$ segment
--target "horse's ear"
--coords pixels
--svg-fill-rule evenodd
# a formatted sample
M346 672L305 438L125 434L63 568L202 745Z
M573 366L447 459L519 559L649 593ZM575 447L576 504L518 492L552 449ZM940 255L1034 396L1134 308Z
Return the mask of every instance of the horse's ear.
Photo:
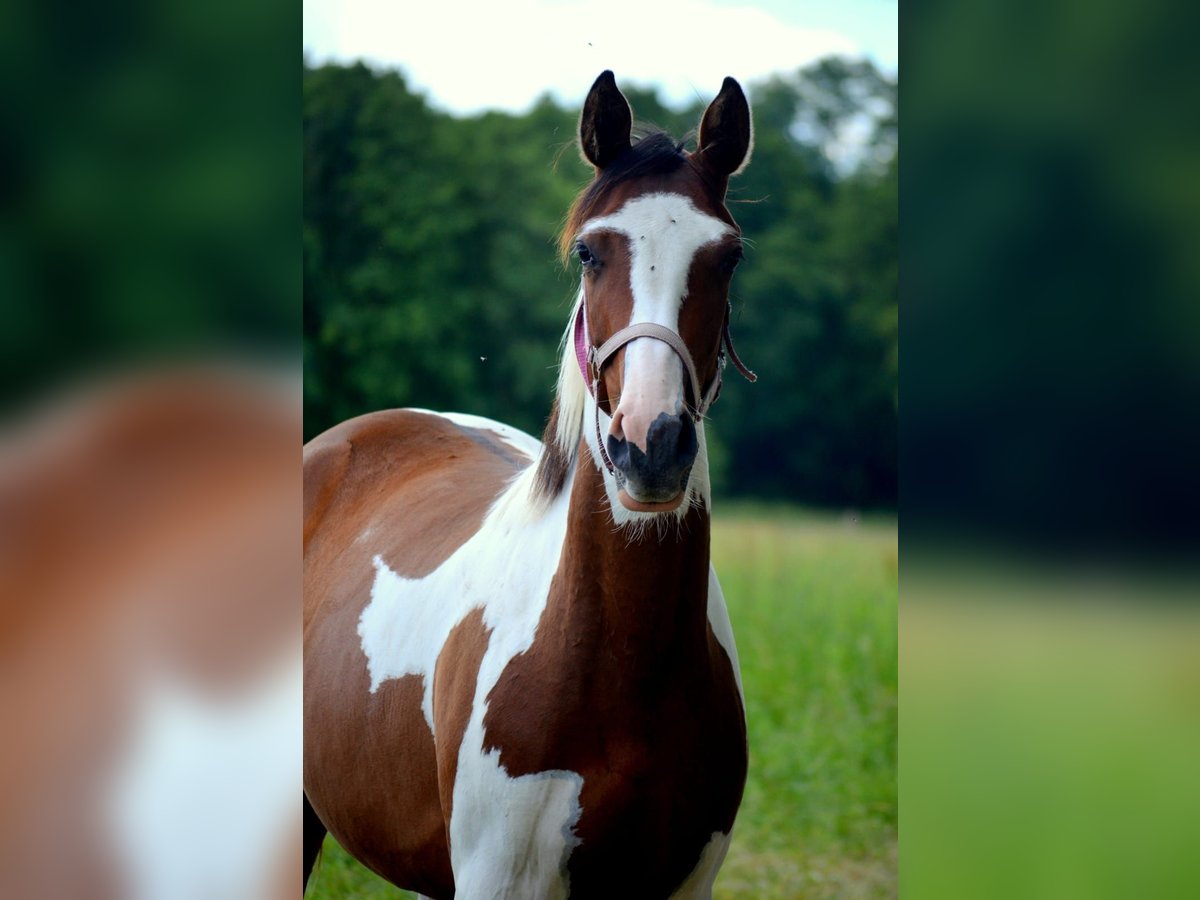
M599 170L606 167L631 146L632 113L628 103L617 87L612 70L605 70L594 82L585 101L579 127L580 146L584 158Z
M749 161L753 140L751 117L749 104L738 82L730 77L725 77L719 93L706 110L700 125L698 147L696 154L702 164L716 175L725 178L742 170Z

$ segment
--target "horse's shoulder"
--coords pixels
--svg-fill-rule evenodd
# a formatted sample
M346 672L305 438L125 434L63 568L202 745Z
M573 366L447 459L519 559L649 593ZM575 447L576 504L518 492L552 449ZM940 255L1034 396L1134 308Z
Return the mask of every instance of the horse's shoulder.
M379 485L397 465L402 466L428 454L430 442L453 440L437 417L404 409L389 409L355 417L330 428L307 443L303 451L305 542L331 507L349 500L370 484Z
M480 417L453 413L439 413L421 409L390 409L358 416L331 428L304 446L304 465L307 489L311 483L315 487L330 477L371 470L373 475L408 476L432 463L454 460L460 465L495 456L509 467L519 469L529 464L540 449L540 444L533 438L509 426Z
M304 449L305 548L316 532L334 525L355 527L378 514L401 516L410 526L441 527L456 513L466 513L475 523L507 483L532 462L538 442L514 429L482 418L408 409L395 409L367 414L339 424L310 441Z
M348 456L352 450L359 459L364 455L424 440L432 433L445 432L450 424L440 416L422 410L404 409L387 409L357 416L332 427L311 440L304 446L304 462L306 470L312 465L318 469L328 464L329 459Z

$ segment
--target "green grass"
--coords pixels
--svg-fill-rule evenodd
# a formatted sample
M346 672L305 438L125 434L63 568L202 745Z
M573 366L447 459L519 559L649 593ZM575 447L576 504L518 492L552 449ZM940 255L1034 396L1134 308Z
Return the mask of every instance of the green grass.
M999 560L968 572L906 572L906 601L903 619L905 691L904 799L904 895L941 900L1188 898L1197 896L1200 872L1196 825L1200 788L1197 767L1200 730L1200 618L1194 584L1187 603L1162 603L1161 586L1137 580L1123 584L1108 571L1055 573L1014 568Z
M750 773L731 848L714 890L717 898L891 897L896 895L896 652L897 549L895 519L869 519L862 523L794 511L721 507L713 527L713 556L731 613L740 656L749 725ZM330 839L308 895L312 898L409 897L360 867Z
M715 888L718 898L894 896L896 875L896 637L897 555L895 521L850 522L832 518L742 510L719 514L714 522L713 556L729 606L739 650L746 700L750 748L750 774L731 849Z

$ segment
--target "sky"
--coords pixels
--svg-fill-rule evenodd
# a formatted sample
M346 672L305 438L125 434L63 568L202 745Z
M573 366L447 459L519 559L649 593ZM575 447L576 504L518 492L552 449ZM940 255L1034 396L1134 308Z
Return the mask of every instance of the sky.
M891 75L897 72L897 0L761 0L757 2L727 0L429 0L304 0L304 50L310 63L365 61L375 67L397 68L440 109L464 115L491 108L521 113L546 92L563 104L579 105L596 76L606 68L614 70L619 84L657 85L664 100L674 105L715 96L726 74L746 84L774 72L789 72L827 54L866 56Z

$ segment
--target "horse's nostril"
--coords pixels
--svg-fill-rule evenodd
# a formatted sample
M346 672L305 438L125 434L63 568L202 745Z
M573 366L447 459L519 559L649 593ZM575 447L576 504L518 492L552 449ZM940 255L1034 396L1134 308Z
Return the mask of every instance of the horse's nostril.
M610 427L609 434L620 440L624 440L625 436L623 432L623 425L624 413L618 409L613 415Z
M655 465L664 469L676 469L691 466L699 447L694 424L688 415L671 416L663 412L650 426L647 439L649 454Z
M698 441L694 422L689 414L683 413L680 418L682 424L678 447L679 458L688 462L686 467L690 472L691 464L698 451Z
M606 441L608 455L614 466L624 471L628 471L632 463L629 442L622 437L618 437L610 434Z

